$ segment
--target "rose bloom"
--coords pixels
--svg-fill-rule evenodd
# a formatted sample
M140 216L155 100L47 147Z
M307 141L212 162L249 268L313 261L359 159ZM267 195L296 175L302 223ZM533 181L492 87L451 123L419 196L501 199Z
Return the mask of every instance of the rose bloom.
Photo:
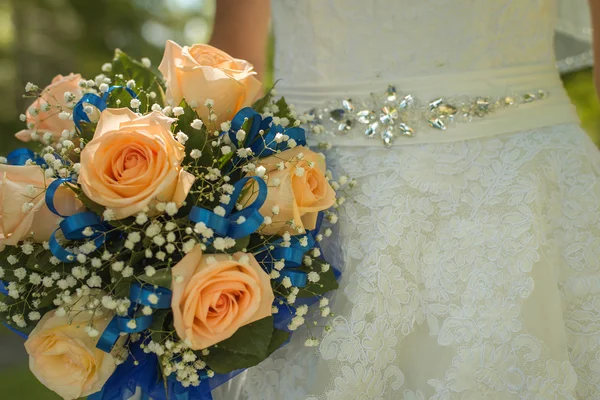
M293 234L302 233L306 230L312 230L316 228L318 213L331 207L335 204L336 196L335 192L325 177L326 166L324 157L302 146L297 146L293 148L260 160L260 165L266 168L266 175L268 179L268 192L266 200L260 210L261 215L272 217L272 223L263 227L260 232L267 235L288 233ZM246 198L240 204L249 204L254 198ZM275 205L279 208L279 213L275 215L272 211ZM297 229L293 229L289 222L292 221ZM301 160L297 158L300 153L304 154ZM248 194L248 197L255 197L257 194ZM279 170L278 165L283 164L283 169ZM279 181L278 186L273 182ZM311 168L310 162L314 163Z
M29 365L32 372L40 382L66 400L77 399L99 391L116 369L116 361L113 355L96 348L97 338L92 338L85 332L84 327L88 324L91 317L85 310L72 310L68 315L57 317L54 309L43 316L25 343L25 348L29 356ZM93 322L93 328L102 333L112 318L110 313L100 314L96 313Z
M271 315L271 310L274 299L269 277L263 270L251 254L237 253L232 257L225 254L203 254L198 244L194 249L183 258L171 271L174 279L172 286L172 305L174 324L177 333L182 340L189 339L194 350L203 349L229 338L241 327ZM242 261L245 255L248 261Z
M183 170L181 163L185 155L184 147L173 138L170 127L174 120L156 111L140 118L127 108L103 110L93 138L81 152L81 169L78 181L86 195L95 202L113 210L116 219L122 219L135 214L158 202L174 202L179 206L183 203L195 179L193 175Z
M15 245L22 240L30 238L38 242L47 241L62 219L50 211L46 205L44 193L47 185L53 181L45 178L43 170L38 166L17 166L0 164L0 249L7 245ZM83 211L83 205L77 200L74 192L63 185L56 192L54 199L58 211L64 215L70 215ZM24 203L28 205L24 210Z
M218 49L206 44L197 44L190 47L182 47L171 41L167 41L164 56L159 68L167 83L166 97L178 105L184 98L189 103L206 123L209 110L204 104L207 99L214 100L213 112L218 116L217 123L229 120L242 108L251 105L261 92L261 82L255 78L256 73L251 64L244 60L236 59Z
M82 91L78 84L81 79L81 75L72 73L67 76L58 75L53 79L51 84L44 89L41 94L27 110L26 115L26 123L35 125L33 129L26 129L19 132L15 135L18 139L26 142L31 140L31 134L34 130L41 136L47 132L51 132L55 140L60 138L63 130L73 131L75 128L73 121L69 119L64 120L58 117L61 111L73 112L65 100L64 92L71 92L74 96L73 104L77 102L83 96ZM32 114L29 109L34 108L39 110L37 115ZM42 110L42 106L51 106L46 112Z

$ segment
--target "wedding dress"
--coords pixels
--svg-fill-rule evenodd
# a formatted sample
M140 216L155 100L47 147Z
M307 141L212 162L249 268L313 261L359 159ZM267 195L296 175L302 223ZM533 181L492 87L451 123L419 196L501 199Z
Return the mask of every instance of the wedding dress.
M558 0L558 19L555 29L556 33L555 42L555 50L557 58L557 67L561 73L567 73L591 67L593 64L592 40L593 33L591 25L591 17L588 0Z
M443 96L504 96L508 94L547 91L549 97L491 113L441 130L419 128L412 137L398 136L388 149L378 136L369 139L357 124L330 139L333 147L328 153L329 167L337 177L348 174L360 184L342 208L336 234L328 244L328 259L344 271L332 308L335 315L318 348L305 348L306 331L295 332L292 341L259 365L249 369L214 392L214 399L317 400L600 399L600 155L579 125L554 66L553 38L557 3L552 0L272 0L276 44L276 75L278 92L302 111L344 98L359 104L362 99L382 95L390 84L424 102Z

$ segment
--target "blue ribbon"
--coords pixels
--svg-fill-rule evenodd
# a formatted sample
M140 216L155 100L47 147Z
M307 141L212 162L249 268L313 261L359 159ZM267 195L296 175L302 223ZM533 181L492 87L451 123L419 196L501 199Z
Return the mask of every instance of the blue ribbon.
M87 93L78 101L73 110L73 120L78 130L81 131L81 121L90 123L90 120L84 109L84 103L86 103L94 106L101 112L107 108L107 104L108 98L111 92L117 89L125 89L133 98L137 98L137 94L130 88L121 86L111 86L101 97L93 93Z
M154 309L170 309L172 293L169 289L162 287L156 287L152 285L142 285L136 282L130 285L129 298L131 302L128 312L128 316L115 316L101 335L96 347L108 353L110 352L119 338L121 333L138 333L147 330L151 325L153 319L152 315L135 316L138 311L144 306L148 306ZM135 328L131 328L126 325L133 319L136 322ZM157 301L153 303L149 298L156 295Z
M192 207L188 217L194 223L203 223L209 228L211 228L216 236L227 237L235 239L246 237L255 232L263 222L264 218L259 211L267 196L267 185L264 180L258 177L245 177L236 183L228 204L220 204L225 210L225 216L219 216L212 211L201 207L196 206ZM250 180L254 180L258 185L258 193L256 198L251 205L237 212L232 213L236 203L246 185ZM246 220L241 223L237 222L241 216Z
M54 204L54 197L59 187L64 183L76 182L71 178L62 178L54 181L49 185L45 194L45 201L49 210L56 215L64 218L59 225L59 228L54 231L51 236L49 242L50 251L62 262L67 263L74 262L76 255L61 246L56 238L57 231L61 230L66 240L92 240L98 249L107 239L106 232L110 227L101 221L98 215L90 211L83 212L70 216L66 216L59 213ZM83 235L83 232L89 226L94 233L90 236Z
M278 306L278 312L273 315L274 319L274 327L277 329L293 333L288 327L288 326L291 321L295 316L297 306L305 305L310 306L314 304L320 300L316 295L312 297L304 298L298 298L293 305L286 304L288 302L283 298L276 298L272 305ZM279 304L281 300L284 304Z
M142 399L161 400L212 400L211 391L239 374L243 369L234 371L227 374L215 374L212 378L208 378L205 374L201 374L201 380L200 385L196 387L192 386L185 388L171 374L164 382L162 376L160 375L157 356L153 353L145 353L139 344L146 343L151 339L147 337L137 342L129 345L130 357L122 364L118 366L116 370L107 381L100 392L90 395L87 400L126 400L133 396L137 389L141 389Z
M280 272L279 281L288 276L293 286L301 288L307 286L307 274L295 268L302 266L305 254L315 246L315 240L311 232L305 235L292 236L288 246L281 246L284 242L283 238L278 239L258 249L255 255L256 259L271 271L274 263L281 260L285 261L285 266ZM306 247L301 244L302 240L307 242Z
M291 281L293 286L301 288L307 286L307 273L297 270L298 267L302 266L304 257L307 252L315 247L320 248L315 238L319 232L324 218L324 212L319 212L314 229L306 234L291 236L289 245L283 246L284 240L280 238L258 249L255 253L255 258L265 266L266 266L269 272L271 271L275 262L282 260L285 262L285 266L280 272L280 281L287 276ZM304 240L306 242L306 246L301 245Z
M28 160L30 159L38 165L44 165L46 164L43 158L34 153L32 150L25 148L20 148L10 152L7 156L7 163L10 165L15 165L20 166L25 165Z
M287 140L280 143L275 142L275 137L279 133L289 136L289 139L294 139L298 145L306 145L306 137L304 129L297 127L285 128L280 125L272 125L272 116L263 119L261 115L250 107L247 107L240 110L234 117L231 122L231 127L228 133L229 137L234 144L239 144L236 135L247 120L252 119L252 122L244 140L243 145L250 148L257 157L266 157L288 148ZM263 131L262 135L259 133Z

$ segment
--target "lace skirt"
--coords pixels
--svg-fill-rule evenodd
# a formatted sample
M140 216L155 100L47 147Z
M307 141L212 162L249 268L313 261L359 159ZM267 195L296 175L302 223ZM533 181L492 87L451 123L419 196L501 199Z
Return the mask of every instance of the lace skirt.
M406 145L386 149L381 147L342 147L331 149L330 166L336 175L349 174L360 183L344 206L335 235L328 245L330 262L345 268L341 286L333 302L334 318L318 349L302 347L308 332L296 332L291 343L215 392L214 399L282 400L303 399L319 400L530 399L600 399L600 154L576 123L512 134L452 143Z

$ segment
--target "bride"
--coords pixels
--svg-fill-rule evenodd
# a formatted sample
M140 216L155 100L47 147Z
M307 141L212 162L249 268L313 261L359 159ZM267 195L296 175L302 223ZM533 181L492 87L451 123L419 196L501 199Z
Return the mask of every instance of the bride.
M600 399L600 155L581 128L554 66L553 37L556 7L555 0L366 0L273 0L271 17L275 32L275 78L280 80L276 90L301 111L349 98L343 119L334 113L336 136L315 139L333 143L328 156L335 176L350 175L361 185L344 207L330 258L345 268L340 290L332 305L335 316L318 349L302 348L305 336L299 332L288 346L215 391L215 399L408 400L445 399ZM269 9L269 0L220 0L212 43L236 56L254 61L259 70L263 64ZM382 127L378 115L390 113L389 100L396 105L408 93L415 99L413 107L403 112L410 124ZM355 115L362 110L367 119L378 126L362 125ZM424 118L433 114L446 116L430 123L446 130L432 128ZM593 13L600 19L600 2L591 0ZM451 115L470 114L449 124ZM325 123L331 114L321 109Z

